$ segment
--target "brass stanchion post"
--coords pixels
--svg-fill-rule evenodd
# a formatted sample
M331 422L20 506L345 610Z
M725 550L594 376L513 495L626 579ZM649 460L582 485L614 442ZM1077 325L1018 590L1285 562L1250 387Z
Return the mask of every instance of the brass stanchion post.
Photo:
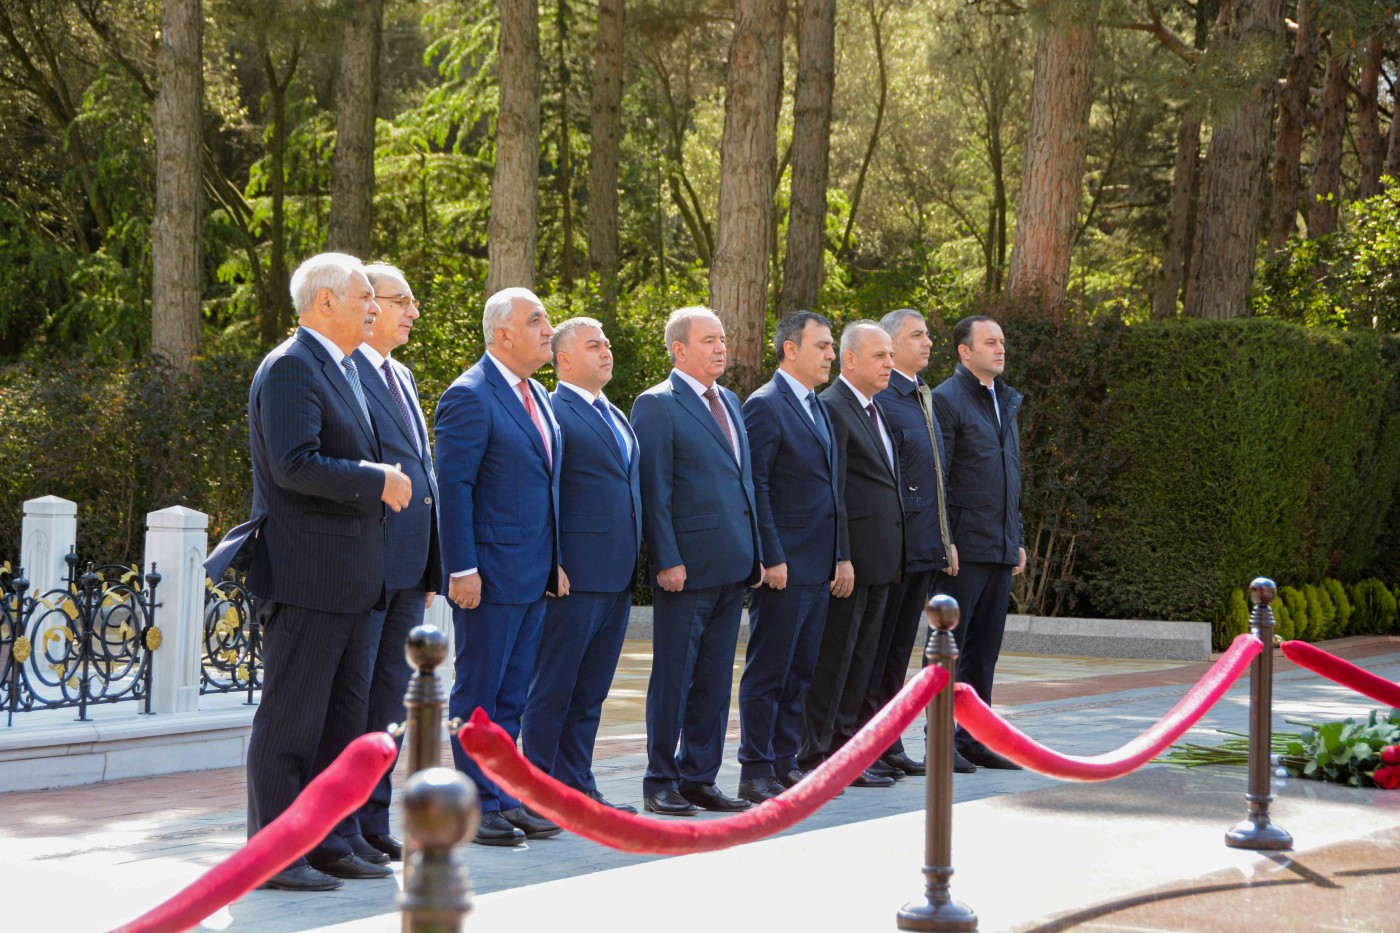
M402 933L459 933L463 919L472 909L472 892L466 864L454 864L451 855L454 846L476 834L480 821L478 794L472 782L453 768L433 767L412 776L405 787L403 804L406 836L416 841L414 850L406 854L405 888L397 895L397 903L402 913Z
M940 665L948 674L948 684L930 699L927 715L926 841L924 866L925 886L923 897L905 904L897 914L898 929L917 931L977 931L978 917L969 907L950 898L950 879L954 871L951 862L953 783L952 761L954 720L954 696L958 651L952 632L959 622L960 611L956 600L947 595L936 595L928 602L927 612L930 628L925 655L927 665Z
M447 659L447 637L434 626L423 624L412 628L406 639L405 654L415 673L411 678L405 695L406 721L403 728L410 776L440 765L444 712L446 701L443 689L436 676L436 668ZM408 886L414 862L411 856L418 846L414 832L406 817L404 847L404 883Z
M1277 590L1273 580L1261 577L1250 582L1250 594L1254 607L1251 617L1251 631L1262 643L1262 650L1254 660L1251 669L1249 754L1247 799L1250 815L1229 830L1225 835L1226 846L1256 850L1284 850L1293 848L1293 839L1288 832L1271 822L1269 810L1273 797L1271 793L1271 702L1275 621L1271 609Z

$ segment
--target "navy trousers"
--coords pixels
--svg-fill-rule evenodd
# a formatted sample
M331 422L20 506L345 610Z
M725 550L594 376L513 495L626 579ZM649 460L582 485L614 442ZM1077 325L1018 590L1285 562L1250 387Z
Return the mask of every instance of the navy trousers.
M749 594L749 638L739 692L741 781L782 775L796 768L802 733L803 698L811 684L830 597L828 582L774 590L763 585Z
M878 644L879 625L884 615L891 584L855 586L850 597L830 599L812 684L805 701L802 747L799 756L803 771L814 767L842 745L855 731Z
M466 721L478 706L513 739L517 738L539 643L546 599L542 597L528 604L499 604L482 602L475 609L467 610L454 605L453 614L456 641L455 678L449 701L449 714ZM495 785L463 751L459 743L452 742L455 765L476 783L483 813L517 808L521 802Z
M937 592L954 598L960 606L960 623L953 631L959 651L957 681L970 684L981 699L991 704L994 673L1003 638L1012 582L1011 566L1004 564L963 562L956 578L940 572L934 586ZM959 726L955 734L955 745L960 748L976 747L979 743Z
M915 643L924 627L925 609L933 581L938 572L932 570L905 573L902 582L892 585L876 653L876 658L859 723L862 727L899 692L905 682ZM885 753L896 754L905 752L901 737L897 737Z
M648 765L644 780L644 794L651 796L667 789L714 783L722 761L733 676L733 663L745 588L742 581L719 586L673 593L654 588L653 665L648 687L646 714Z
M614 593L572 592L567 597L547 600L540 643L521 726L522 751L536 766L563 783L580 791L597 790L591 766L603 703L608 694L626 633L631 604L631 589Z
M248 831L249 838L286 811L309 783L364 731L369 675L365 646L369 613L341 614L264 601L257 607L262 628L263 688L247 751ZM337 827L307 857L312 862L332 861L352 852Z

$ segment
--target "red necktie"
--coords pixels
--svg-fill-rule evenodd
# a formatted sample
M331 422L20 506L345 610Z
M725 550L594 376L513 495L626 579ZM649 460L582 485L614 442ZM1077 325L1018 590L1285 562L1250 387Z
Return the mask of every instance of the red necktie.
M712 385L703 393L703 397L706 399L712 414L718 423L722 433L733 450L734 442L730 432L730 423L723 404L715 387ZM736 449L735 453L736 459L740 457Z
M537 409L533 396L526 381L522 380L518 385L524 406L531 419L539 432L545 449L547 462L552 468L552 456L548 437Z

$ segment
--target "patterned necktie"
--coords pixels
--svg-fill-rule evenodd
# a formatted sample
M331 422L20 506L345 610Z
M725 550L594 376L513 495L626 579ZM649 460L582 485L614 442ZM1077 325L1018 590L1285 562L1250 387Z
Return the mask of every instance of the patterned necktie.
M806 397L806 403L816 431L826 449L830 449L830 438L820 411L818 399L814 391L809 391Z
M931 389L919 379L917 385L917 391L929 434L934 456L936 475L936 495L940 532L945 556L951 556L951 542L946 507L944 474L939 450L938 440L935 435L931 399Z
M712 414L718 423L722 433L733 449L734 443L730 430L730 425L727 413L715 387L711 385L702 395L707 401ZM737 461L740 457L736 448L734 452Z
M373 428L373 421L372 421L359 377L358 368L350 356L346 356L341 359L341 364L353 393L356 398L367 423Z
M608 404L602 397L594 399L592 405L600 414L605 422L611 430L620 450L625 470L630 470L630 458L628 454L628 444L618 427L609 409Z
M380 368L383 373L390 393L397 405L409 434L414 441L415 451L421 455L421 445L415 421L411 416L402 393L398 385L398 381L389 365L389 361L385 358Z
M550 448L549 440L536 406L533 395L528 386L527 381L522 380L518 385L524 406L531 419L539 432L545 449L547 463L552 469L552 452Z

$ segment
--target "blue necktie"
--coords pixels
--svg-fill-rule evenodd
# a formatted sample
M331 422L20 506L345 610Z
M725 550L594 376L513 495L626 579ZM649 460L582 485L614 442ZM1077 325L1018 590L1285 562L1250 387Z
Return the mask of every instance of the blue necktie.
M618 427L609 409L608 403L600 397L593 401L593 406L601 415L604 421L610 429L620 449L625 470L630 471L630 458L628 454L628 444Z
M819 408L819 401L814 391L810 391L806 397L806 402L817 433L825 447L830 448L830 438L823 418Z
M367 423L373 427L373 422L369 412L361 383L359 377L358 368L351 357L347 356L342 358L341 364L351 388L358 402Z

